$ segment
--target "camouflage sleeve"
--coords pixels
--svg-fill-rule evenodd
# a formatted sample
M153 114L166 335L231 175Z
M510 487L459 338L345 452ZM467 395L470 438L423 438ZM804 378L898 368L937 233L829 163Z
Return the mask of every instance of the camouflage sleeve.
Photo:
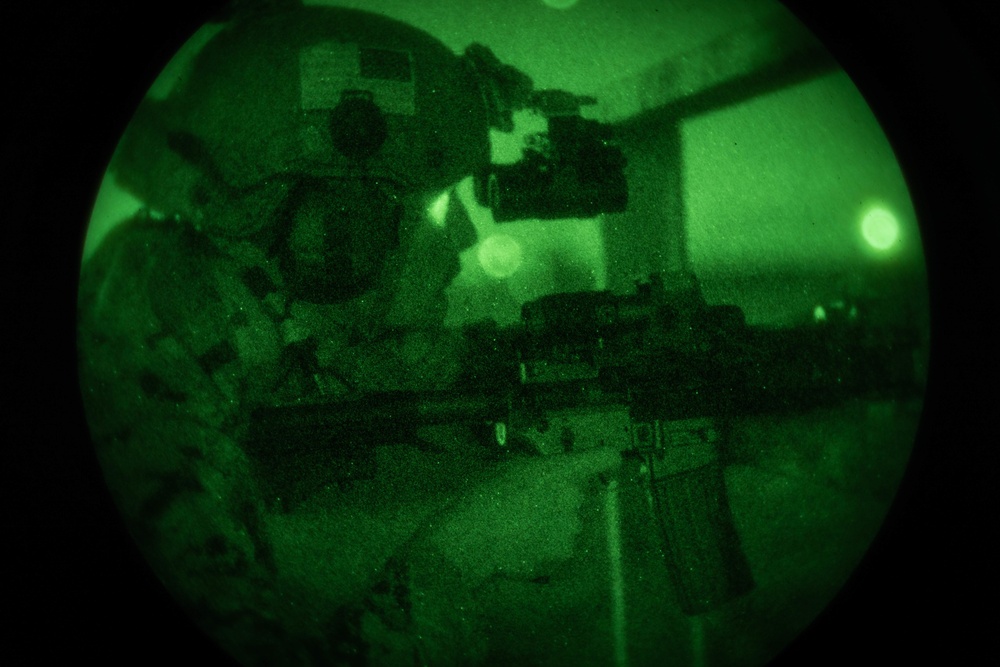
M344 664L408 667L427 665L479 665L485 656L486 644L474 594L463 581L459 572L437 551L427 545L391 557L365 598L359 604L342 609L341 639L337 645L337 657Z
M386 562L362 599L330 607L310 603L309 592L289 586L284 568L304 566L279 549L284 542L273 534L275 518L263 492L266 482L240 445L239 434L250 407L261 400L273 399L279 386L294 389L286 376L297 348L281 334L289 313L269 313L261 276L245 276L205 238L173 222L139 218L114 229L82 269L79 305L80 378L89 425L106 480L139 546L164 584L204 630L246 665L317 664L457 664L476 654L474 601L458 575L431 549L406 548L384 561L388 554L371 552L372 563ZM344 373L368 379L380 371L389 378L414 358L446 359L451 355L431 351L420 337L382 347L382 353L355 358L332 346L328 365L354 363ZM419 372L436 375L443 362L431 363ZM325 371L323 354L315 363Z
M78 308L78 336L81 387L91 433L106 480L137 543L166 587L203 627L230 649L251 637L267 644L273 606L275 563L262 521L262 506L246 457L232 436L233 425L238 419L244 382L238 334L248 316L230 308L217 276L218 260L208 243L175 223L137 218L113 230L83 267Z

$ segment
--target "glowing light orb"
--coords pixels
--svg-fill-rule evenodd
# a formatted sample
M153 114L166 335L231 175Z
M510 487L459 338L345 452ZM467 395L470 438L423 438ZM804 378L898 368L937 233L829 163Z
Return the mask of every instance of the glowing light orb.
M514 274L522 264L523 255L521 246L515 239L505 234L496 234L485 239L480 243L477 253L477 258L485 273L491 277L501 279L506 278Z
M567 9L577 4L577 0L543 0L543 3L547 6L557 9Z
M886 250L893 246L898 240L900 231L898 221L894 215L886 209L877 207L870 210L864 217L861 224L863 236L869 245L878 250Z

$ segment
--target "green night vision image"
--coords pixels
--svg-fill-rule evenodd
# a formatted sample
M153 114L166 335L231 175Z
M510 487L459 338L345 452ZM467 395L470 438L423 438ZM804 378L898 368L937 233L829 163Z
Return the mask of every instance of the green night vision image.
M921 412L929 336L925 267L917 221L904 178L884 132L850 78L809 31L774 0L597 0L248 2L235 3L192 36L153 83L118 143L96 201L82 258L78 335L82 395L97 456L122 517L155 574L198 627L243 665L763 665L781 653L848 582L886 517L907 466Z

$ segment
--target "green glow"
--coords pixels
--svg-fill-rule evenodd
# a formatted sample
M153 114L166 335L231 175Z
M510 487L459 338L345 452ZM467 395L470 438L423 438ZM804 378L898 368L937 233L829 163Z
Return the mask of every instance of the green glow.
M522 305L543 296L608 290L621 326L586 344L587 358L664 368L683 383L702 374L673 359L700 345L701 305L686 276L670 276L670 309L658 301L633 309L634 280L689 261L710 304L734 305L744 298L770 319L779 308L824 334L877 310L826 276L877 267L890 279L906 261L922 262L914 212L887 142L845 73L835 73L684 118L659 105L679 70L678 94L697 96L780 68L722 67L737 79L722 81L715 71L731 56L757 67L759 52L782 52L780 31L741 28L770 22L779 3L699 0L697 13L681 2L526 0L519 5L443 0L305 0L382 12L428 31L456 54L475 41L492 47L502 64L528 73L536 87L597 96L582 115L614 123L627 149L630 211L584 219L497 221L475 197L470 172L486 160L506 165L523 160L525 140L549 127L543 114L515 110L512 133L486 128L483 114L449 146L429 115L390 119L397 134L365 167L366 179L393 173L412 234L403 234L382 288L333 305L309 303L289 293L285 255L339 250L319 206L290 180L295 226L275 208L267 234L230 238L212 216L264 216L254 188L218 187L216 174L188 190L173 187L153 158L162 153L206 171L188 144L162 137L164 129L202 118L221 130L202 137L221 173L287 149L295 165L299 151L325 145L330 123L321 112L297 129L301 85L288 79L277 102L250 114L248 90L206 75L230 60L230 51L204 42L250 36L245 53L257 53L271 42L220 25L203 28L149 90L149 115L138 117L95 202L81 278L79 336L84 401L108 484L157 572L210 635L246 665L331 664L363 645L372 663L408 664L417 645L426 664L654 664L762 665L832 598L875 534L907 458L919 403L851 401L812 414L732 415L724 489L758 588L703 617L685 618L665 563L646 470L619 456L634 432L625 405L609 411L591 392L563 411L546 408L492 426L500 451L485 451L480 432L489 423L405 423L404 415L438 416L437 388L474 380L476 395L455 400L454 412L478 405L480 388L498 377L518 392L518 354L499 339L463 338L462 325L493 321L521 333ZM389 418L391 403L347 438L305 422L288 438L282 418L257 424L254 409L333 402L322 418L364 406L369 391L418 395L431 391ZM534 383L528 398L574 403L577 388L597 389L577 355L581 340L568 328L536 350L555 383ZM462 67L433 94L475 111L485 100ZM312 14L290 34L323 40L354 39L354 22L331 16L329 30L312 30ZM408 170L410 153L436 142L441 176L423 180L423 162ZM204 198L219 198L194 222L175 208ZM665 84L652 92L629 82L652 67ZM246 433L274 430L278 452L257 447ZM677 442L708 438L706 428L671 429ZM266 80L293 58L268 67L236 68ZM639 117L613 121L638 90ZM703 370L733 375L722 350ZM488 134L491 142L463 159L465 141ZM656 497L694 498L687 481ZM895 226L874 220L874 242L865 223L879 209ZM373 50L403 48L373 37ZM414 64L437 51L413 50ZM330 174L322 151L317 178ZM685 452L711 451L701 440ZM791 57L803 43L794 32ZM466 648L488 653L468 660Z
M884 208L877 207L868 211L862 220L861 226L863 236L870 246L878 250L887 250L898 242L900 234L898 219L889 211Z
M504 279L510 277L520 268L523 258L521 245L511 236L504 234L496 234L483 240L479 245L477 257L481 266L486 274L494 278Z
M437 198L436 198L428 208L428 213L433 224L440 228L444 228L450 200L449 192L444 192Z
M803 267L824 270L868 263L866 254L858 252L860 244L868 253L880 252L897 240L889 238L890 227L874 238L860 228L867 213L892 211L897 234L912 238L916 218L900 168L885 135L850 78L841 71L683 122L682 133L684 160L686 229L691 260L697 271L754 266L795 271ZM897 259L910 265L924 261L919 243L896 244Z

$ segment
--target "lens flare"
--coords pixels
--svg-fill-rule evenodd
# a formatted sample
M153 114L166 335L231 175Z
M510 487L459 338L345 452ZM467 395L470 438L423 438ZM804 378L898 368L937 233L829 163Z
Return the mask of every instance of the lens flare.
M521 245L513 238L505 234L496 234L483 240L479 245L477 252L477 258L485 273L491 277L501 279L510 277L518 270L522 263L523 255Z
M861 226L863 235L868 244L874 249L882 251L887 250L898 242L900 229L898 219L889 211L879 206L868 211L862 220Z

